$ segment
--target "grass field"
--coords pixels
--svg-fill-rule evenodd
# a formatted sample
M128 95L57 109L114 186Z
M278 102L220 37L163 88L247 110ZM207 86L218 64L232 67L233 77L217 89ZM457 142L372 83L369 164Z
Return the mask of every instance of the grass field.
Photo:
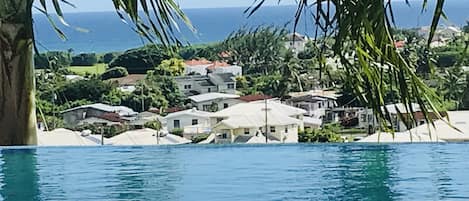
M68 67L68 69L78 74L83 75L87 73L94 74L102 74L106 69L106 64L102 63L99 63L93 66L72 66Z

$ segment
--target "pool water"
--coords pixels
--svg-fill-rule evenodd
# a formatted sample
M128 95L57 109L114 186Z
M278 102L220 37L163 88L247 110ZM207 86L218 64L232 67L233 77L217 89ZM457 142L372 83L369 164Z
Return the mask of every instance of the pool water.
M276 200L280 201L293 200L469 200L469 144L414 144L392 145L364 145L360 144L338 145L300 145L213 145L201 146L197 145L164 147L111 147L63 148L0 149L0 194L3 200L172 200L212 200L235 201Z

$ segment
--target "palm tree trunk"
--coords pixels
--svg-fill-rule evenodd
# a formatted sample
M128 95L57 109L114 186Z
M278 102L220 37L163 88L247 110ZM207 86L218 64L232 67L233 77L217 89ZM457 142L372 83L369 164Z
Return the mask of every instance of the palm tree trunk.
M31 11L33 0L22 0L16 1L4 0L0 0L0 37L0 145L33 145L37 143L36 130L34 76L32 56L33 40L32 15Z

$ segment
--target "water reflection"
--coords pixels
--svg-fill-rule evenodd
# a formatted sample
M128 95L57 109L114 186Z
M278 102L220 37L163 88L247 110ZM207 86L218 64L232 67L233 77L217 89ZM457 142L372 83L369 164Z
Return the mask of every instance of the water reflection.
M324 179L328 179L335 178L337 185L331 189L325 189L325 191L330 193L329 199L336 200L355 200L356 198L360 198L360 200L378 200L383 201L394 200L396 196L392 189L394 184L392 178L394 175L393 168L391 162L393 149L387 146L341 146L337 153L339 156L336 167L329 174L325 175Z
M38 175L36 171L36 149L1 149L1 162L2 160L1 169L2 183L3 185L0 190L0 194L5 201L36 200L40 200L40 194L38 180Z

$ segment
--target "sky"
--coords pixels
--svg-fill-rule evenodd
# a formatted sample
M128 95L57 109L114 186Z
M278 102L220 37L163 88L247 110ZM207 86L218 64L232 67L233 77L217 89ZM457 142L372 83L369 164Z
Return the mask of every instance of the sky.
M208 8L231 7L245 7L250 6L253 2L253 0L174 0L178 2L183 9L198 8ZM74 8L66 5L61 6L64 12L89 12L110 11L114 10L111 0L68 0L72 3L78 8ZM295 0L282 0L280 5L295 5ZM271 5L269 6L279 5L277 0L266 0L265 5ZM45 2L50 2L49 0Z

